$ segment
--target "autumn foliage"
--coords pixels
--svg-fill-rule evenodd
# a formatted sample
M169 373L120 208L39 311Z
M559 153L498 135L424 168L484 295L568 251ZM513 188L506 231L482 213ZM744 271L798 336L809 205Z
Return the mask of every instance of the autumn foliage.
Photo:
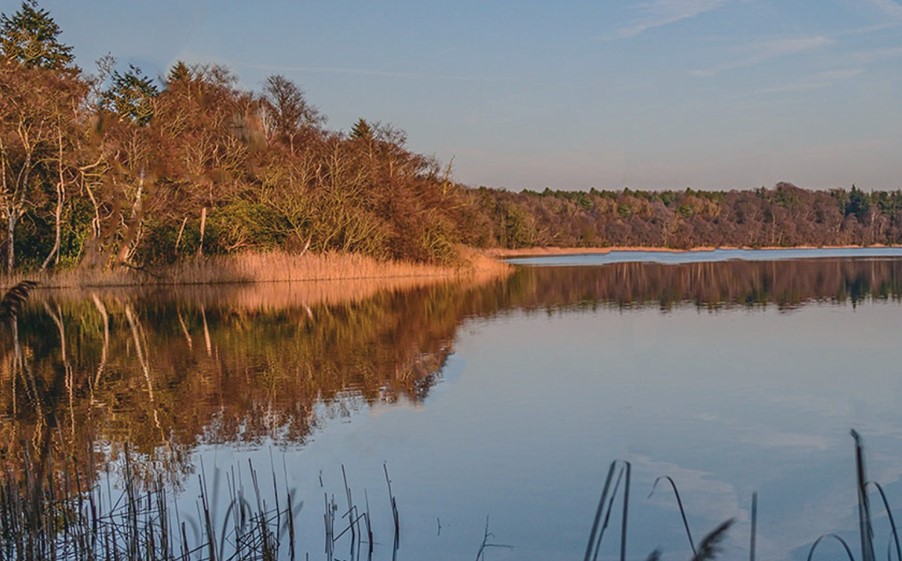
M94 76L75 65L71 47L59 42L59 28L47 11L30 1L0 20L0 221L4 227L0 252L7 270L148 268L201 255L226 255L238 252L357 253L376 258L448 264L460 262L460 247L599 246L647 246L651 247L831 245L897 243L902 239L902 195L899 191L867 193L857 190L807 191L783 183L772 189L727 192L677 191L514 192L484 188L472 189L452 181L450 168L407 148L405 134L393 126L361 119L349 132L333 131L297 85L282 76L270 76L259 91L243 91L231 70L218 65L175 64L164 78L150 78L137 67L119 68L112 56L101 60Z

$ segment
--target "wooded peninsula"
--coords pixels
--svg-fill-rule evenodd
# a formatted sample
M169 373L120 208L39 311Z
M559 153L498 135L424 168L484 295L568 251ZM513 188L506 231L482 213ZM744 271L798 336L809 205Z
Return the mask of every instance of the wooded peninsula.
M278 252L289 254L359 254L370 258L456 266L468 257L465 248L584 247L639 247L658 248L870 245L902 243L902 191L806 190L783 182L771 188L719 191L687 189L664 191L611 190L520 192L463 185L453 180L450 166L408 149L404 132L394 126L362 118L348 131L329 130L325 117L307 99L299 86L281 75L270 76L258 92L241 89L233 71L217 64L191 65L179 61L162 77L148 77L137 66L120 67L111 55L99 61L93 75L76 65L72 47L59 41L61 31L50 14L32 1L25 1L16 12L0 17L0 220L5 226L1 253L7 274L24 271L150 269L199 257Z

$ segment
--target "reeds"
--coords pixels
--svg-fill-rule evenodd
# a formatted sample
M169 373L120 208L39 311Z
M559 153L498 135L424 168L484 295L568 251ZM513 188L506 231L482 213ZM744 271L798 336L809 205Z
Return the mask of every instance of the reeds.
M485 274L496 275L509 273L511 266L485 253L462 247L460 260L453 264L445 265L393 260L384 261L353 253L297 254L276 251L263 253L251 252L232 255L188 258L171 265L151 268L133 268L123 267L113 270L79 268L37 275L43 285L51 287L83 287L175 284L179 285L235 283L402 278L448 278ZM21 278L7 277L6 284L14 284Z
M123 472L120 490L97 483L85 489L86 476L71 463L41 472L34 469L32 458L23 457L24 476L21 480L8 470L0 490L0 560L20 560L163 561L191 560L206 561L294 558L296 548L294 520L302 504L296 501L293 492L280 490L273 475L274 507L262 498L256 470L249 465L251 488L245 490L241 477L231 472L227 505L216 505L216 495L211 495L203 472L199 475L200 495L196 513L190 514L181 511L161 478L147 483L136 480L131 452L126 451L120 461Z
M823 534L813 542L808 552L807 561L812 561L819 546L826 541L834 541L839 544L849 561L876 561L874 527L868 492L869 487L877 490L886 514L891 538L887 546L887 560L892 561L894 552L896 561L902 561L902 547L892 510L884 490L879 484L866 478L864 449L861 436L853 429L851 433L855 443L856 481L859 525L858 532L861 549L861 559L856 559L848 542L836 533ZM584 561L594 561L598 559L603 539L610 523L616 500L620 494L622 504L620 546L620 560L626 560L631 466L629 462L619 460L610 463L589 535ZM710 561L716 558L722 550L725 538L734 523L734 518L726 520L704 537L697 547L693 541L686 514L678 488L674 480L668 476L660 476L654 481L649 499L662 479L670 483L676 499L684 528L692 550L692 561ZM758 493L753 492L751 504L751 522L749 548L750 561L755 561L757 532ZM647 561L660 561L661 551L656 549L647 557Z
M55 464L52 456L32 457L27 446L23 448L20 474L7 468L0 486L0 561L13 560L169 561L186 560L210 561L295 559L298 548L295 521L302 506L292 490L280 489L274 469L271 475L272 495L263 494L259 473L249 461L246 471L214 469L213 485L209 485L203 465L198 475L199 498L193 514L181 510L161 477L147 482L136 477L135 458L128 448L114 461L122 478L118 490L112 489L108 467L105 487L94 476L96 466L90 465L81 472L71 458ZM334 559L336 546L344 539L350 542L350 558L372 558L374 541L368 494L364 491L364 505L356 504L345 468L341 469L347 508L339 508L334 496L324 493L325 551L327 561ZM597 560L604 536L616 515L614 506L620 499L619 559L626 559L632 469L630 463L616 460L609 467L593 522L584 560ZM873 524L866 490L875 487L886 510L891 536L886 558L899 559L899 537L884 489L865 477L863 444L855 432L856 478L859 496L861 559L857 560L848 543L839 534L825 534L814 541L806 558L811 561L822 544L831 540L839 544L849 561L862 561L875 553ZM673 488L693 552L691 561L710 561L718 557L735 520L731 519L720 524L696 544L692 541L676 482L665 476ZM393 557L399 550L399 516L388 470L384 467L394 526ZM476 559L483 559L486 549L512 546L491 543L488 519ZM757 509L757 493L752 496L751 560L754 556ZM225 472L227 492L223 495L219 481ZM650 561L662 558L659 549L647 556Z

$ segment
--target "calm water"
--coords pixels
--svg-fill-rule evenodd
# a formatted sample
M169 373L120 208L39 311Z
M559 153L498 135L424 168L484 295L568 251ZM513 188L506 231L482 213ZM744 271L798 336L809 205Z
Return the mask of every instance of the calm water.
M487 550L486 559L581 559L609 463L620 458L633 464L628 557L641 560L659 546L668 560L692 556L672 496L662 490L646 499L656 476L669 474L679 486L695 540L727 518L736 517L723 558L748 556L750 495L759 492L759 558L802 560L818 535L835 531L854 544L857 516L851 427L866 437L869 477L883 483L892 504L902 504L902 375L902 251L869 251L752 253L731 252L557 257L529 260L508 279L421 287L307 286L81 294L35 292L19 321L19 337L31 375L14 374L11 350L5 350L0 391L3 458L14 458L25 441L52 443L39 450L76 454L86 439L101 443L100 456L112 456L128 441L147 477L164 473L188 511L193 513L201 465L211 484L225 490L225 472L253 466L270 477L271 470L303 501L299 555L322 560L324 494L344 505L343 464L357 503L366 491L375 525L375 559L392 559L392 523L383 465L387 464L400 511L401 539L397 559L473 559L483 539L488 516L491 543L514 546ZM889 540L885 519L875 504L878 555ZM617 527L604 539L602 557L618 558ZM336 559L348 559L348 540L336 543Z

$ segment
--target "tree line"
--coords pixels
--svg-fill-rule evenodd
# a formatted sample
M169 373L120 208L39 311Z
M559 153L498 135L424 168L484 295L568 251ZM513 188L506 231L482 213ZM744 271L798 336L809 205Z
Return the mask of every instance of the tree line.
M176 63L163 77L151 78L135 66L121 67L112 56L103 57L92 75L75 65L72 47L59 41L61 30L47 11L28 0L13 14L0 16L0 222L4 224L1 251L7 273L17 269L145 267L198 255L270 250L361 253L379 258L448 263L457 261L459 245L514 248L538 245L687 247L716 245L769 246L899 243L901 192L866 192L859 190L806 191L783 183L772 189L722 192L686 191L513 191L467 187L452 180L450 167L409 149L402 129L361 118L349 131L332 131L298 85L280 75L269 76L258 91L242 90L234 73L222 65Z
M540 246L591 247L654 247L684 249L696 247L776 247L899 244L902 240L902 190L864 192L853 185L851 189L808 190L781 181L775 187L750 190L704 191L689 189L678 191L591 190L587 192L556 191L509 193L480 188L484 208L490 208L497 218L485 242L512 248Z

